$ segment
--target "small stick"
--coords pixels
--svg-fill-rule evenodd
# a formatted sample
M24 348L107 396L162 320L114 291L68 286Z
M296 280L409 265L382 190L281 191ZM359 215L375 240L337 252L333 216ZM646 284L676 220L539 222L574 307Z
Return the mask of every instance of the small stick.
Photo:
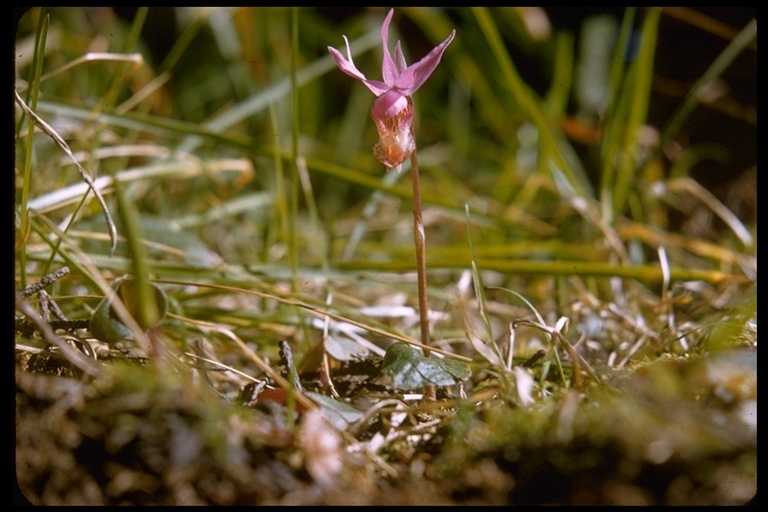
M29 303L22 298L17 297L15 303L17 309L31 320L35 324L45 340L60 349L66 359L73 364L92 377L96 378L100 377L102 373L97 363L71 347L60 337L55 333L49 324L45 322Z
M289 343L285 340L281 340L279 343L279 351L282 362L285 366L286 376L287 379L293 378L294 389L298 392L303 392L303 390L297 370L294 364L292 353Z
M26 298L36 293L51 284L52 284L70 273L69 267L65 266L50 273L45 276L38 282L29 285L22 290L16 293L16 298Z

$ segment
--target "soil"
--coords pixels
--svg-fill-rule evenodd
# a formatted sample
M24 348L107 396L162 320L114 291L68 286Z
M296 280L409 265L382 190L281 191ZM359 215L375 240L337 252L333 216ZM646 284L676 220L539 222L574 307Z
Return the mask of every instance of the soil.
M666 358L622 372L611 372L580 390L553 388L550 399L525 407L507 398L499 382L487 377L465 400L440 394L436 402L413 401L405 394L370 399L367 421L350 421L343 432L315 410L291 411L288 404L262 399L247 404L225 398L198 377L147 364L117 362L99 379L86 378L55 355L16 356L16 472L18 499L41 505L352 505L526 505L739 505L756 503L756 348L742 348L700 358ZM364 411L358 398L355 410ZM384 401L397 406L384 409Z

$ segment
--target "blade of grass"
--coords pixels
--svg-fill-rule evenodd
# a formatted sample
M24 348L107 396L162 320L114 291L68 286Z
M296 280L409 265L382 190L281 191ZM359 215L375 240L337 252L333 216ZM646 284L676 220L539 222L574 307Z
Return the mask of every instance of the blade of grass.
M85 356L73 348L58 336L51 327L25 299L16 296L15 303L16 309L22 313L35 324L46 341L55 346L61 351L65 358L84 372L94 378L98 378L102 377L102 371L98 364L92 359Z
M487 8L481 7L473 7L472 9L494 55L507 85L514 99L537 126L541 143L541 154L547 157L541 160L541 164L545 169L551 165L551 171L563 174L574 191L581 197L593 195L591 186L583 168L561 133L556 133L541 107L541 103L530 88L524 82L517 71L506 49L492 17Z
M506 288L493 286L488 288L505 291L519 298L535 315L540 325L546 325L543 317L531 302L527 300L524 296L517 292ZM564 384L567 382L561 360L559 354L555 349L555 341L552 337L551 333L545 331L545 334L549 343L549 352L553 355L561 378ZM540 382L544 382L548 374L551 363L551 358L547 358L547 360L543 363ZM514 331L515 327L513 324L510 328ZM513 356L510 352L510 358Z
M44 131L72 160L76 166L79 172L81 177L88 187L87 192L92 191L96 197L102 209L110 236L112 243L112 252L116 243L117 233L116 228L108 208L104 200L99 191L95 186L93 180L90 175L74 157L69 146L59 134L34 112L28 108L16 91L15 93L17 102L34 123Z
M143 63L143 59L142 55L138 53L128 54L109 52L90 52L75 59L60 67L41 76L38 80L41 82L58 75L82 64L97 62L127 62L136 65ZM18 90L24 90L23 87Z
M43 216L39 216L32 223L33 228L45 243L61 257L72 270L72 274L78 273L85 279L100 289L110 302L113 309L119 320L131 330L138 345L146 349L151 347L149 340L113 288L101 274L100 267L95 265L93 260L65 233L57 228L50 220ZM52 240L52 235L57 240Z
M501 102L497 96L498 92L494 86L490 84L486 72L482 67L482 60L476 59L473 53L465 48L464 51L452 51L448 57L452 62L452 66L455 70L454 76L455 80L462 84L466 90L470 91L473 109L479 117L482 124L499 140L506 140L514 135L514 127L508 120ZM416 8L406 8L407 14L415 23L419 24L420 31L428 35L433 43L437 44L443 39L444 35L453 29L454 25L450 18L443 13L432 9ZM451 44L464 44L460 38ZM470 140L465 143L473 142Z
M377 211L380 204L384 197L384 191L381 189L376 189L371 195L364 207L348 239L343 251L341 258L342 262L351 260L352 256L361 240L370 221ZM400 178L404 173L395 173L389 172L384 174L381 180L383 189L387 189L393 186ZM406 173L409 169L409 164L403 167Z
M614 183L604 184L611 188L612 206L613 210L608 224L612 223L613 213L619 214L623 211L629 194L634 184L634 180L642 154L639 139L640 131L646 123L651 92L658 26L661 10L656 8L648 11L644 20L640 35L642 43L639 53L631 65L628 73L629 85L626 89L626 93L621 100L623 104L620 109L626 112L625 126L623 128L623 138L620 142L620 146L610 152L613 157L604 164L613 165L615 156L621 156Z
M294 78L288 77L278 81L271 86L259 92L255 95L233 106L203 123L201 133L219 134L228 128L260 112L271 104L291 93L292 87L298 88L337 67L331 55L325 55L302 69L296 71ZM369 32L349 44L356 55L380 45L380 30L376 29ZM201 140L197 137L191 137L179 146L180 150L191 152L200 144ZM291 85L294 79L296 84Z
M616 180L616 156L621 150L626 121L625 119L628 106L626 90L629 86L625 85L628 80L628 72L625 68L625 62L630 51L629 44L636 12L636 8L628 8L624 13L611 65L609 93L601 139L601 152L602 166L600 180L601 215L603 222L610 223L615 215L613 209L615 204L613 186Z
M684 177L669 181L666 187L670 193L678 195L682 192L687 192L695 197L704 204L726 224L739 239L746 248L751 248L753 245L753 237L743 222L708 190L692 178Z
M693 86L683 102L674 113L662 130L659 143L654 154L648 157L649 160L657 156L668 141L675 137L698 104L701 92L723 73L735 60L742 51L755 41L757 34L757 20L753 19L732 40Z
M166 117L156 116L134 112L122 112L118 114L107 112L94 113L91 109L51 102L39 101L37 111L54 116L97 122L107 126L114 126L159 136L167 136L186 137L195 136L216 143L222 143L244 148L253 148L254 144L253 138L244 134L207 128L204 124L182 121ZM188 151L183 148L176 150L182 153L194 153L194 146Z
M567 109L573 80L574 58L574 45L573 36L569 33L564 32L557 34L555 54L551 84L545 99L545 105L547 113L554 118L564 118L567 114Z
M49 21L49 16L46 8L42 8L39 15L39 20L36 28L35 43L32 65L32 76L29 81L31 85L27 100L32 111L36 110L39 93L40 79L42 72ZM28 206L35 124L31 118L28 123L24 160L23 177L20 202L18 231L25 237L29 229ZM20 239L19 256L20 284L23 289L26 285L26 243ZM15 132L19 133L21 126Z
M124 183L145 180L155 180L163 178L177 179L188 178L203 175L207 172L233 169L239 171L243 169L243 160L222 159L224 160L203 161L191 158L187 160L180 160L126 169L115 176L101 176L93 180L93 187L99 194L103 192L107 193L112 186L115 179L119 179ZM29 200L28 208L37 212L51 211L65 206L76 200L88 191L90 185L86 183L78 183L61 189L53 191ZM245 167L246 171L251 168L249 162Z
M601 148L603 163L610 161L611 150L618 143L616 139L619 135L621 125L618 121L617 111L624 87L626 76L624 63L627 55L629 53L628 42L632 32L636 12L636 8L630 7L625 10L619 31L616 45L610 66L609 95L604 116L603 136L601 142ZM614 172L613 167L608 167L607 162L602 174ZM612 178L605 177L603 181L613 182Z
M131 259L132 272L136 288L138 312L138 324L146 329L157 324L160 318L155 292L149 281L149 272L145 261L147 256L144 244L144 238L139 218L139 214L134 205L126 196L124 186L118 179L114 183L118 207L118 213L121 219Z
M345 313L340 313L327 309L327 305L322 301L309 302L295 298L293 293L288 296L258 290L252 287L244 288L242 280L232 285L203 282L199 280L185 280L158 278L153 281L159 283L172 284L184 286L194 286L261 297L285 304L299 307L321 318L328 317L363 329L373 334L379 335L396 341L400 341L423 349L428 349L434 352L462 361L471 362L471 359L436 347L429 347L406 335L394 331L386 325L378 325L366 316L365 321L359 320Z
M499 260L480 258L477 264L488 270L494 270L508 274L533 276L540 275L575 275L601 277L618 277L637 280L649 283L659 283L664 278L659 267L647 265L624 266L588 261L555 261L551 262L507 259ZM752 281L751 277L714 270L700 270L687 268L671 267L670 273L672 280L687 281L695 281L699 280L711 283L748 283ZM336 263L336 268L342 270L369 270L379 272L407 272L410 263L402 261L355 261ZM462 269L470 265L472 261L457 261L433 260L427 262L432 269Z
M142 64L143 60L139 53L140 62L128 63L118 67L118 71L114 73L111 86L99 105L111 111L117 102L118 96L122 88L126 86L128 82L126 74L132 69L135 69L137 65ZM143 27L148 13L149 7L139 7L130 28L126 39L123 44L122 53L128 54L136 48ZM98 140L98 132L96 137ZM100 106L97 111L101 109Z
M307 165L311 170L375 190L380 190L396 197L412 200L413 196L412 188L405 185L395 185L386 180L382 180L352 168L343 166L310 156L306 156ZM556 230L550 225L516 208L512 208L483 198L485 200L498 206L497 211L489 213L475 213L475 219L481 219L500 226L530 229L540 235L554 234ZM463 215L463 206L461 207L449 197L427 192L422 194L422 202L427 205L444 207L458 215ZM467 197L478 196L467 191Z
M299 149L299 122L300 117L299 106L297 73L298 45L298 8L294 7L291 12L291 36L292 40L290 72L291 112L290 160L291 164L290 168L289 225L290 235L288 242L289 262L292 274L291 287L294 292L298 291L297 271L298 267L298 230L299 222L298 218L300 185L298 165Z
M289 224L291 236L288 243L289 259L291 271L291 289L295 294L299 289L299 206L301 189L300 166L299 130L301 117L300 112L298 71L299 52L299 8L294 6L291 10L291 38L292 42L291 51L290 79L291 89L291 141L290 150L291 154L290 201L290 219ZM308 350L311 345L311 336L309 330L309 326L304 317L299 310L300 324L304 351Z
M470 210L468 205L465 206L468 242L471 255L471 266L475 293L478 304L478 308L486 330L487 344L491 345L496 356L499 364L504 360L500 351L496 343L487 308L483 282L477 263L477 256L473 239L470 218Z

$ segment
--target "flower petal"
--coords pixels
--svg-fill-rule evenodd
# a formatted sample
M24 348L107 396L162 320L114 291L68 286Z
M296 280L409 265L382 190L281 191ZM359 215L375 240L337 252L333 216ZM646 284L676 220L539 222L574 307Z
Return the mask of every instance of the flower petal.
M358 70L353 62L348 40L344 35L347 51L347 58L345 59L341 52L328 45L328 50L336 62L338 67L345 73L361 81L377 96L379 96L391 88L383 82L374 80L368 80L363 73Z
M331 46L327 46L329 51L335 60L339 68L345 73L355 78L362 80L367 80L363 73L358 70L354 64L351 54L348 40L346 36L342 36L345 40L347 51L347 60L340 52Z
M400 74L404 73L407 69L407 65L403 54L400 41L398 41L395 50L395 63L399 73Z
M407 97L397 91L387 91L375 101L371 112L375 120L385 120L395 116L408 106L408 101Z
M439 45L429 52L426 56L416 63L410 66L399 76L395 87L401 91L406 95L411 95L426 81L433 72L439 63L443 53L455 36L455 30L452 30L451 34Z
M383 22L381 35L382 35L383 50L382 75L384 82L391 88L397 83L400 73L393 60L388 47L388 29L393 15L394 9L391 9Z
M390 90L389 86L383 82L374 80L363 80L364 85L366 85L376 96L380 96Z

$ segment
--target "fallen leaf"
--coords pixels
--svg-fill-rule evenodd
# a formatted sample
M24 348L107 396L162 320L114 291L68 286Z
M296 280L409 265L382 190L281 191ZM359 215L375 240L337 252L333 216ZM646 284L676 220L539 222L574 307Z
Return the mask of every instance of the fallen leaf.
M342 445L340 433L335 427L328 422L320 410L316 409L306 412L302 417L302 423L300 432L299 443L303 450L305 467L310 476L319 484L324 487L333 487L337 481L337 477L344 467L344 449Z

